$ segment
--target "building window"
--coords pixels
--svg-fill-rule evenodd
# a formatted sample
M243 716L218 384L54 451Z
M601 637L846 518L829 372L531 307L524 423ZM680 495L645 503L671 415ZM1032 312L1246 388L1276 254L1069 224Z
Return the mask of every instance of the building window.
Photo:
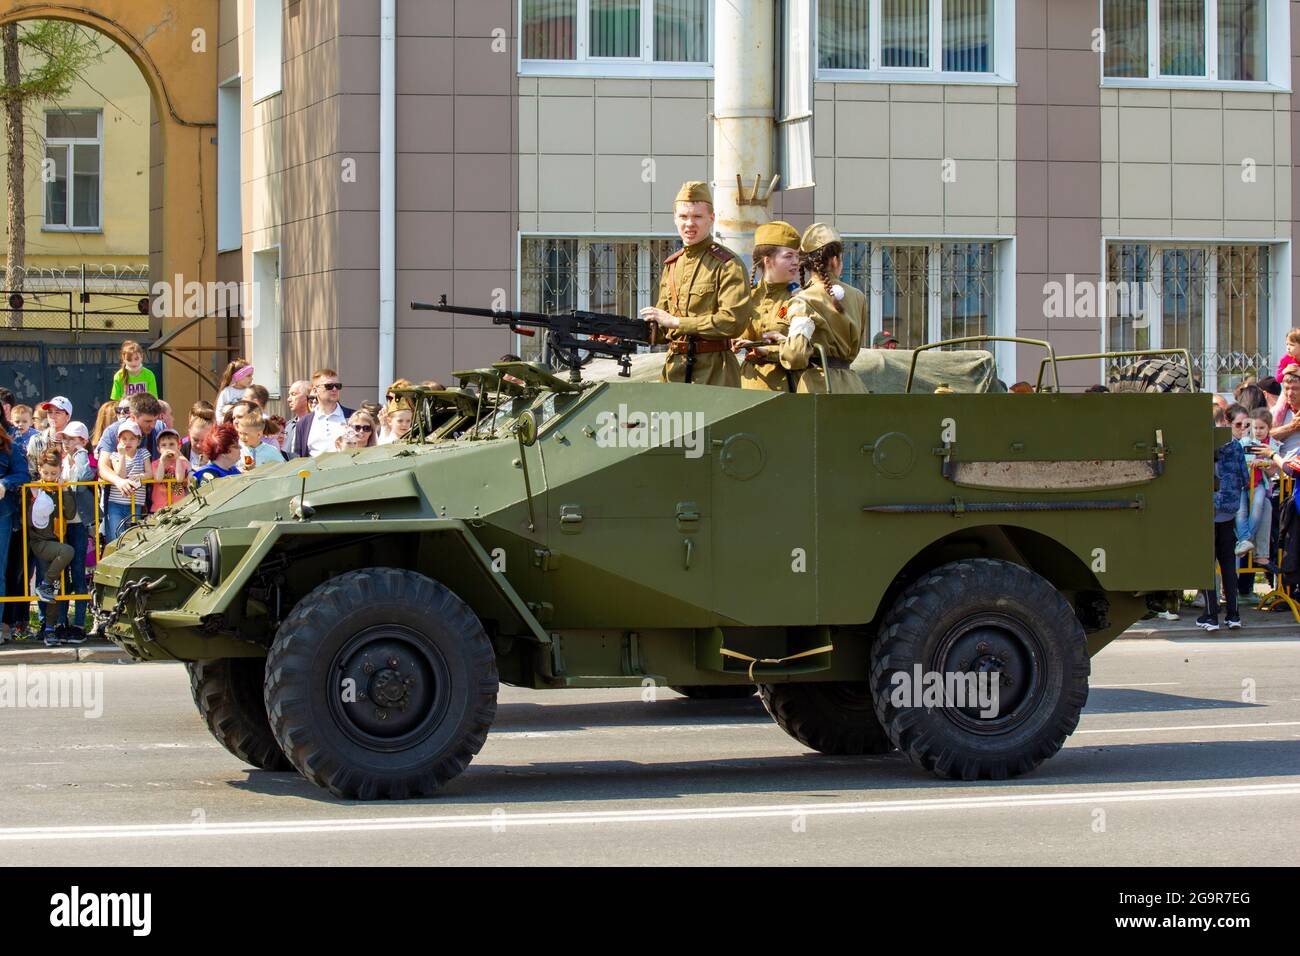
M282 0L254 0L254 35L253 96L254 102L282 91Z
M259 370L258 381L266 385L272 398L279 398L281 391L281 357L282 315L279 247L255 250L253 257L251 359Z
M708 0L520 0L520 72L524 74L553 74L631 76L710 76L712 3Z
M1283 87L1289 84L1288 55L1275 47L1288 42L1283 28L1270 35L1269 24L1286 24L1288 12L1285 0L1103 0L1104 51L1104 80L1137 80L1158 81L1164 85L1267 83Z
M867 345L877 331L888 330L898 339L900 348L913 348L931 342L972 336L997 334L996 309L998 279L997 242L989 241L921 243L884 240L845 240L844 280L868 293L871 303L871 323L863 344Z
M633 317L643 308L656 303L663 261L682 245L677 238L628 237L624 238L526 237L522 240L520 279L520 308L525 311L556 312L579 309ZM541 353L542 343L526 339L520 345L534 357Z
M239 78L218 87L217 168L217 251L228 251L240 248L242 241L241 185L241 87Z
M1247 376L1259 377L1271 373L1272 364L1267 347L1269 340L1269 247L1265 245L1160 245L1148 243L1109 243L1107 249L1107 283L1103 306L1106 310L1107 349L1114 350L1155 349L1187 349L1200 373L1204 389L1224 392L1232 390Z
M102 113L97 110L56 110L45 113L45 133L46 145L42 176L45 183L44 228L52 230L97 231L101 229L102 127Z
M999 18L1008 25L1014 20L1014 4L1006 0L822 0L818 4L818 65L822 71L834 71L825 78L834 79L870 78L878 72L881 79L924 79L967 75L984 80L1001 73L997 57ZM859 75L841 75L838 71L853 71Z

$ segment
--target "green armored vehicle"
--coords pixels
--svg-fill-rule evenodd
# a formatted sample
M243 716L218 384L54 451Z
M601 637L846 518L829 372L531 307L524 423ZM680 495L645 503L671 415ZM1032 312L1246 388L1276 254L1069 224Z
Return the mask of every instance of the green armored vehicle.
M101 629L137 659L187 661L198 708L221 744L254 767L296 770L344 798L402 798L432 793L464 770L490 733L500 683L530 688L753 687L780 726L807 747L828 754L902 753L918 766L948 778L1005 778L1029 771L1060 748L1086 704L1091 657L1145 613L1153 594L1210 584L1212 462L1215 434L1204 394L995 394L985 373L924 393L805 395L619 380L573 383L534 363L504 363L461 376L462 389L419 393L416 431L407 442L295 461L216 481L127 532L94 572ZM932 383L937 352L891 357Z

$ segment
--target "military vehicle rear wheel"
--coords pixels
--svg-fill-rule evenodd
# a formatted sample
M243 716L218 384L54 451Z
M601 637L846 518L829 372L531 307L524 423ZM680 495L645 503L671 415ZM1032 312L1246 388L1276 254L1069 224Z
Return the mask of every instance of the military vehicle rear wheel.
M764 706L779 726L798 741L818 752L839 755L885 754L895 749L875 714L871 684L840 681L836 682L759 684L759 690Z
M400 799L431 794L463 771L484 743L496 711L498 676L493 648L474 612L445 586L415 572L389 568L370 568L342 574L319 586L300 601L279 628L268 657L264 692L271 728L289 760L305 777L339 797L354 799Z
M213 736L227 750L242 761L260 769L271 771L288 771L293 769L271 731L263 699L265 658L234 658L186 663L195 704Z
M1003 779L1028 772L1058 751L1075 727L1087 698L1090 667L1083 628L1068 602L1050 583L1032 571L1002 560L975 559L954 562L937 568L904 590L887 614L873 649L871 676L876 712L891 740L915 764L944 778ZM971 674L977 683L975 701L956 683ZM937 684L951 693L938 698L926 696Z
M670 689L688 698L695 699L715 700L724 699L744 699L753 696L756 689L754 685L738 684L728 685L692 685L688 686L670 685Z

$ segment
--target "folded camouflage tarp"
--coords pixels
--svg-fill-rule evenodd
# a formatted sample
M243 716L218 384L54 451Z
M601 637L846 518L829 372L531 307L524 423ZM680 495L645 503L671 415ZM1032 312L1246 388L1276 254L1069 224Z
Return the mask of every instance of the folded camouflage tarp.
M1005 386L997 379L995 360L991 352L981 350L928 350L920 354L912 389L913 393L931 393L942 383L958 393L1006 392ZM880 394L903 394L913 352L909 350L862 349L852 365L870 392ZM664 352L638 354L631 357L632 365L630 379L616 379L618 368L614 361L607 359L594 359L583 371L583 378L590 380L657 381L664 362Z

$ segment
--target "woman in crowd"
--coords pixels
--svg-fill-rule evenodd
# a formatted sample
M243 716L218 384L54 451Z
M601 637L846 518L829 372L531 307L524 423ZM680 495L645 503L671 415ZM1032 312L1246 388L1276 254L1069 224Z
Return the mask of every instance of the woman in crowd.
M203 440L201 448L203 455L208 459L208 463L194 471L194 482L197 487L215 479L239 474L238 465L240 454L240 438L235 425L224 423L212 427Z

